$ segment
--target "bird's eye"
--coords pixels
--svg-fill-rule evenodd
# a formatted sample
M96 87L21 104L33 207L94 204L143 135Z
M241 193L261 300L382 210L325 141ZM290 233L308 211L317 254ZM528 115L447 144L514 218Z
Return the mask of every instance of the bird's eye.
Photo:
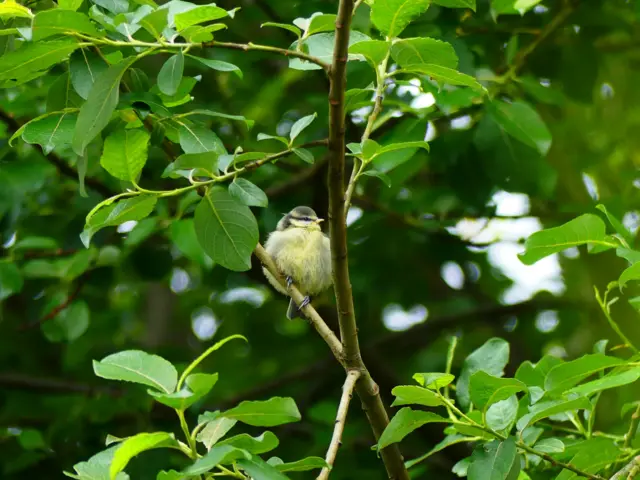
M302 220L306 222L311 222L312 220L312 218L307 216L305 217L303 217Z

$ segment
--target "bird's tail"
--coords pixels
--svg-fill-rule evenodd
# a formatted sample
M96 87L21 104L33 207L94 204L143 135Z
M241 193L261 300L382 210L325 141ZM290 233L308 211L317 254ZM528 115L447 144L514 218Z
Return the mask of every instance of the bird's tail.
M296 318L304 318L304 316L302 312L298 309L298 305L296 303L293 299L290 299L289 305L288 308L286 315L289 320L292 320Z

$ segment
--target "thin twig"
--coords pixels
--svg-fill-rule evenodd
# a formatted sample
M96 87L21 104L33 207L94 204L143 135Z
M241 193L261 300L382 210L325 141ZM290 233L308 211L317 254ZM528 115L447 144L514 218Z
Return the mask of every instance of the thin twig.
M344 428L349 405L356 382L362 373L358 370L350 370L343 386L341 399L339 404L332 438L325 459L329 467L324 467L316 480L325 480L329 478L330 470L333 466L338 450L342 443L341 440Z
M640 421L640 403L636 409L634 413L632 414L630 426L628 431L625 436L624 447L626 448L630 448L631 444L639 425Z
M343 346L333 332L310 303L301 309L305 315L316 329L320 335L325 341L337 359L341 361L343 354ZM286 287L286 282L273 260L259 243L254 252L256 256L267 270L280 282L282 286L287 288L292 299L299 305L303 304L304 297L294 284L289 287Z
M77 298L81 291L89 276L90 272L88 271L78 278L75 289L69 294L64 302L54 308L47 314L35 322L22 325L17 330L25 330L33 328L53 319L64 310L70 306L73 301Z
M635 457L625 466L622 469L612 476L610 480L632 480L638 473L638 466L640 466L640 455Z
M349 276L345 203L345 114L346 66L348 58L349 34L354 4L354 0L340 0L335 25L335 41L332 63L329 73L330 86L329 97L329 213L333 279L341 337L344 353L343 363L348 370L355 369L361 371L361 376L356 385L356 391L360 398L375 437L377 441L389 422L389 418L381 399L378 387L367 370L361 358L351 285ZM393 444L381 450L381 454L389 480L408 480L409 476L397 444Z

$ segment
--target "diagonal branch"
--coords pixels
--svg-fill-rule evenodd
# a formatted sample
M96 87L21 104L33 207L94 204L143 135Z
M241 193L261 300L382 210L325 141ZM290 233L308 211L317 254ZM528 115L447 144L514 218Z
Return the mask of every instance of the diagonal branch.
M356 385L357 391L377 441L389 422L389 418L381 399L378 387L367 370L361 358L351 285L349 278L345 205L345 112L344 105L346 85L346 70L348 55L349 32L354 8L354 0L340 0L335 25L335 41L332 64L329 73L330 86L329 97L329 215L331 235L332 272L342 344L344 351L343 364L347 370L361 370L361 376ZM389 479L394 480L408 480L409 476L396 443L380 451Z
M610 480L633 480L639 472L640 464L640 455L635 457L624 467L622 469L612 476Z
M341 343L312 305L308 303L302 310L315 328L328 345L336 358L340 361L343 357L343 348ZM280 282L283 287L288 288L290 295L298 306L302 304L305 296L293 285L286 287L286 283L273 260L259 243L254 252L256 256L267 270Z
M360 371L356 370L352 370L348 372L343 388L342 394L337 413L334 430L328 451L325 459L329 467L323 468L316 480L328 480L330 470L333 466L338 450L341 445L341 440L345 425L349 405L356 382L360 376Z

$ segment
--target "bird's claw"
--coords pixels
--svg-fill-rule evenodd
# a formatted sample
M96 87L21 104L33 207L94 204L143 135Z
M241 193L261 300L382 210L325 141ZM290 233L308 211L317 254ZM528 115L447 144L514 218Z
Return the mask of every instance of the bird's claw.
M298 311L299 311L305 307L310 304L310 298L309 296L305 296L302 302L298 307Z
M290 288L293 283L293 278L290 276L286 276L285 278L287 287Z

